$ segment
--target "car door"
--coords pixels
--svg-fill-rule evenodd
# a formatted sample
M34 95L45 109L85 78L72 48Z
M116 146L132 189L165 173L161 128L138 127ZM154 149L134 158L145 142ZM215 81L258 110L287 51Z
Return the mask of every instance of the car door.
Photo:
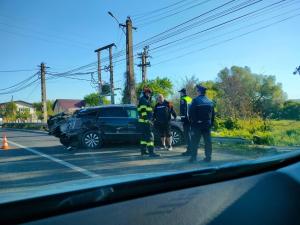
M140 135L138 127L138 115L137 108L135 107L125 107L124 109L127 115L127 119L128 123L127 125L127 129L126 131L128 136L133 137L137 135Z
M128 133L128 117L125 110L124 111L124 107L104 107L100 110L98 118L98 124L99 128L105 137L105 138L110 139L120 140L125 139Z

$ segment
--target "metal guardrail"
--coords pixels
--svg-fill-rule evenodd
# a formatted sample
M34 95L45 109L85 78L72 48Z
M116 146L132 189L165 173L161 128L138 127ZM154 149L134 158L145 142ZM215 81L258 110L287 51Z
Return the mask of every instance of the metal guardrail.
M2 127L6 128L10 128L27 129L37 129L39 130L44 129L48 129L48 125L45 123L4 123L3 122Z

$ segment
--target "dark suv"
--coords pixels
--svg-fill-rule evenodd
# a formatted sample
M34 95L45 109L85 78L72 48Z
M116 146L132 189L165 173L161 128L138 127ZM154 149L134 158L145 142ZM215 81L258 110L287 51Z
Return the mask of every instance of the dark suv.
M66 122L59 126L59 135L55 135L60 138L61 143L66 146L72 146L76 147L80 146L93 149L98 148L105 142L138 142L140 134L138 128L138 114L136 106L132 105L105 105L107 106L92 107L79 110L72 116L66 119ZM175 121L171 121L171 128L173 139L173 145L183 144L184 142L182 127L181 122ZM154 130L155 141L158 142L160 138L158 136L156 131Z

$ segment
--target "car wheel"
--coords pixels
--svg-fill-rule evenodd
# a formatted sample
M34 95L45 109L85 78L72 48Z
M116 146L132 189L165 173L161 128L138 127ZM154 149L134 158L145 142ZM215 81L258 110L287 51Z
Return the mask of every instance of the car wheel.
M175 146L179 145L183 143L183 135L181 131L177 128L171 128L172 140L172 145Z
M91 149L95 149L99 148L102 144L102 140L101 136L98 132L94 131L89 131L85 133L84 133L82 137L82 146L85 148Z

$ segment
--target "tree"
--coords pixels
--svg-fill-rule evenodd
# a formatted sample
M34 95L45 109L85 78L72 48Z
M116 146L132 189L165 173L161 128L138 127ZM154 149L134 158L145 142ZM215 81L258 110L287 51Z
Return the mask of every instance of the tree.
M5 116L6 121L11 122L15 121L16 120L17 108L17 104L16 106L15 102L11 101L12 102L7 103L5 107L4 118Z
M100 98L99 93L92 93L90 94L85 96L84 99L84 100L86 104L86 106L98 106L100 101ZM102 101L104 105L109 104L110 104L110 101L108 100L104 97L102 97Z
M42 106L42 102L35 102L37 103L33 103L33 106L35 110L35 112L39 120L42 120L43 118ZM47 106L47 111L48 117L53 115L54 114L53 109L53 107L54 101L50 100L47 100L46 104Z
M18 111L16 114L16 119L18 119L22 122L24 122L28 120L31 116L29 108L25 108L21 111Z
M252 73L249 67L240 67L234 66L229 69L227 68L220 71L218 75L217 82L218 93L217 98L217 108L219 113L222 117L243 118L247 118L255 116L259 116L266 118L273 116L282 106L286 96L282 89L281 84L277 83L274 76L260 75Z
M283 108L281 109L280 118L283 119L296 120L300 120L300 102L292 101L286 101L284 104Z
M170 96L173 92L173 85L171 81L167 78L161 78L157 77L157 78L152 80L148 80L147 82L138 83L136 88L137 96L141 96L142 91L144 87L150 87L153 92L154 97L155 97L159 94L163 94L166 98Z
M275 76L257 75L256 74L257 89L255 90L256 92L253 102L254 102L254 111L260 114L263 118L274 117L278 117L278 114L283 106L284 103L286 99L286 95L283 91L282 89L282 85L280 83L276 83L276 79Z

